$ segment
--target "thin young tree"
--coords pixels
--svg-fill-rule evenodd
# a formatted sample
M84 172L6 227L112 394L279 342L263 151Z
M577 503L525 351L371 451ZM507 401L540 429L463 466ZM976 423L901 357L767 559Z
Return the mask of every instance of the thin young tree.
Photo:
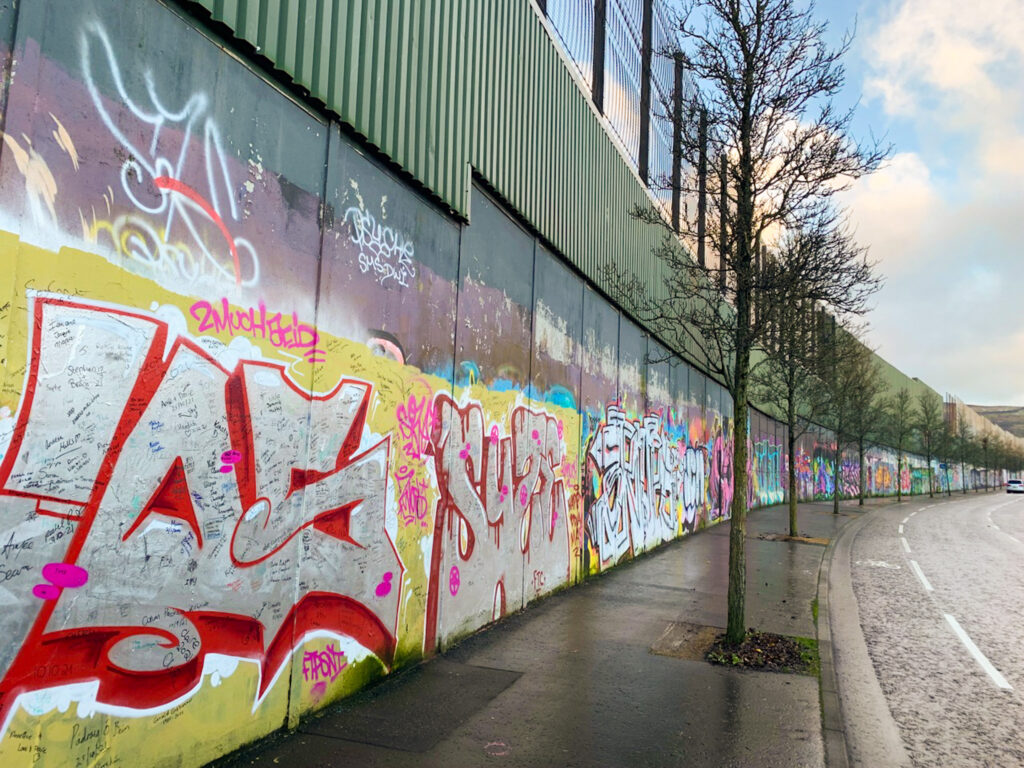
M910 391L904 387L900 389L885 401L886 436L890 445L897 449L897 476L896 481L898 502L902 502L902 471L906 448L913 431L913 406Z
M982 489L987 490L987 438L975 432L971 444L972 463L977 473L977 480L974 484L974 489L976 493L980 493Z
M991 438L988 434L983 434L978 441L981 453L982 461L981 463L984 471L984 485L986 492L989 490L989 475Z
M827 367L821 378L824 407L822 423L833 432L835 440L834 456L835 478L833 497L833 512L838 514L841 495L842 458L846 449L856 447L861 427L866 427L869 416L867 412L874 400L879 388L879 374L871 352L855 335L830 319L826 325L824 345L828 351L826 355ZM863 486L863 458L858 473L861 490Z
M678 189L683 199L694 200L706 190L719 198L719 215L706 222L700 203L672 223L654 206L637 206L633 215L669 230L657 254L666 266L656 294L648 293L645 278L608 264L608 284L614 296L672 346L699 359L724 382L733 402L734 489L730 527L727 641L737 643L746 635L745 617L748 405L753 350L764 343L768 307L784 297L824 306L839 314L864 312L866 298L878 284L861 249L841 249L831 258L762 259L761 244L782 231L832 233L843 218L831 199L855 179L877 168L889 149L855 141L849 135L852 112L836 110L833 100L845 81L841 59L850 46L847 38L835 49L825 43L826 25L815 20L813 6L790 0L682 0L679 57L696 81L700 95L682 110L664 109L675 118L680 152L689 171L678 175ZM679 233L703 254L704 236L720 256L713 267L680 244ZM722 166L720 174L706 174L709 157Z
M882 394L884 385L877 359L871 354L856 356L852 364L856 367L854 378L858 383L850 395L849 402L848 432L858 454L858 505L863 507L866 487L866 456L868 448L875 440L884 420L884 413L882 405Z
M951 497L952 485L950 473L950 465L955 453L955 437L948 412L942 420L942 426L939 435L938 447L940 459L943 465L945 488L947 498Z
M821 344L814 331L816 315L810 303L786 296L770 308L769 342L761 365L752 366L751 387L757 402L770 406L780 415L787 428L786 454L787 458L788 523L790 536L798 536L798 500L796 447L801 437L815 424L822 420L826 404L820 378L827 369L826 345ZM779 249L819 249L829 247L856 247L840 238L819 238L801 232L781 239Z
M967 461L970 454L973 437L971 429L964 418L963 418L958 411L957 416L955 434L955 445L961 468L961 477L962 493L966 496L968 489L968 476L966 472Z
M932 461L935 457L937 445L943 424L942 401L939 395L927 389L919 394L913 416L913 429L917 436L919 446L926 459L927 467L929 497L934 497L934 481L932 469Z
M997 435L996 441L995 458L995 466L997 470L997 487L1002 487L1005 483L1005 478L1010 465L1010 458L1013 449L1009 437L1005 432Z

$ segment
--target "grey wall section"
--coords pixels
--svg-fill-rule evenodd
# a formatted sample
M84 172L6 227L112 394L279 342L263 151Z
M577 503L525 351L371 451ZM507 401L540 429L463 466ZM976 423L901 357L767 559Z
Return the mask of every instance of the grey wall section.
M474 187L471 225L445 214L327 120L289 98L167 6L148 0L26 3L0 17L15 34L0 167L0 361L0 765L200 764L282 727L558 589L727 517L732 496L731 402L717 383L664 350L541 242L501 203ZM801 494L813 498L849 482L848 457L831 458L828 435L818 431L801 442ZM768 501L777 484L777 424L753 414L755 504ZM916 459L900 467L881 449L872 459L872 490L920 489L929 469Z
M419 0L410 3L387 0L189 0L181 5L227 26L233 35L249 44L289 81L324 106L461 216L472 219L471 169L485 177L515 211L592 280L600 282L602 266L614 258L650 278L652 291L662 285L662 267L651 254L662 233L627 216L627 210L651 200L635 172L625 163L584 92L570 74L549 35L542 18L528 0ZM600 184L580 184L588 178L602 179Z
M586 288L583 282L556 257L538 244L535 256L532 359L530 387L526 393L532 400L565 408L577 414L581 401L583 366L584 297ZM570 560L578 565L570 573L572 581L578 581L586 572L582 565L584 546L581 516L568 516ZM563 444L577 451L582 437L580 420L575 417L556 426L556 433ZM563 463L564 482L573 498L580 499L580 463ZM552 448L557 448L557 441L552 441Z
M459 227L373 162L334 128L331 135L325 214L321 300L330 306L335 322L348 324L344 336L363 340L385 355L450 380L454 369L456 287L459 265ZM408 302L408 287L416 285L420 300Z

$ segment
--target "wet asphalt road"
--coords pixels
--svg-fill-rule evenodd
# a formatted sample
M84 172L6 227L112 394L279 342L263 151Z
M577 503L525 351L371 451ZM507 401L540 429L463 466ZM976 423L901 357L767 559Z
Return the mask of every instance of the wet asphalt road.
M868 652L883 693L910 761L917 766L1024 766L1024 495L992 494L914 499L880 511L869 519L854 539L851 554L852 582Z

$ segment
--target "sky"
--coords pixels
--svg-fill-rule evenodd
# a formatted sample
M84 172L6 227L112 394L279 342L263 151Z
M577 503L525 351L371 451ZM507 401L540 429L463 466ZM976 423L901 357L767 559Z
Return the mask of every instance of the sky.
M858 104L853 133L858 138L878 136L893 144L893 155L883 169L859 181L842 197L858 240L868 251L885 283L873 300L866 341L887 361L941 393L950 393L971 404L1024 405L1024 7L1021 0L987 0L977 3L948 0L818 0L816 14L829 21L833 35L857 25L853 45L846 59L847 81L839 103Z

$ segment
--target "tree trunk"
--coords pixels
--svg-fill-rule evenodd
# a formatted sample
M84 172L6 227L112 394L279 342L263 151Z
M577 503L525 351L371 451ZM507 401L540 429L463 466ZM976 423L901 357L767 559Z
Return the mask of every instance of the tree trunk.
M902 500L902 451L898 449L897 475L896 479L897 489L897 498L899 504Z
M745 600L746 578L745 546L748 478L748 395L750 356L753 343L751 331L752 302L755 298L752 287L754 198L753 187L754 164L751 154L752 121L750 112L754 90L753 73L748 66L743 73L744 89L737 163L739 171L736 189L736 223L733 233L736 260L734 274L736 284L733 377L734 388L733 461L734 481L730 533L726 641L739 644L746 636L745 617Z
M927 460L928 464L929 493L929 498L934 498L934 477L932 467L932 458L929 453Z
M747 467L748 450L747 445L748 432L747 371L737 360L736 392L734 397L733 452L734 487L731 510L729 549L729 579L727 601L727 625L726 638L728 642L740 643L746 635L745 619L745 589L746 585L745 568L745 546L748 478Z
M863 442L862 440L858 445L859 471L859 497L858 506L864 506L865 469L865 450Z
M798 536L797 513L798 496L796 485L795 454L795 445L796 439L794 435L795 419L795 407L790 397L789 414L789 428L787 433L788 463L789 511L789 536Z
M840 488L841 472L841 447L837 432L837 438L835 454L834 477L833 510L833 514L839 514L839 509Z

